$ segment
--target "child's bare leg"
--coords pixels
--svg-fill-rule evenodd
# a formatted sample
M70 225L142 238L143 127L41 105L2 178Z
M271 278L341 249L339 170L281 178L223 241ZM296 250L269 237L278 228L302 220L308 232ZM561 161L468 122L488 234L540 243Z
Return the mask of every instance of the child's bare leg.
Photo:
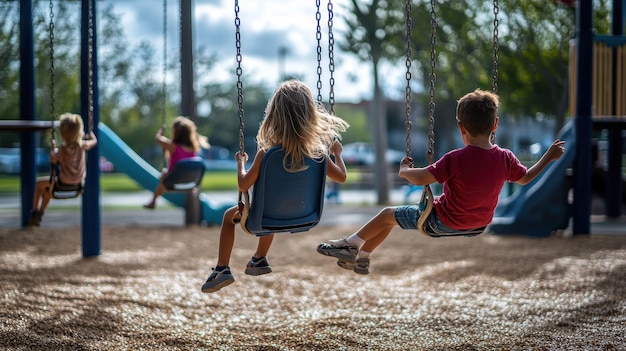
M393 227L398 224L395 218L395 207L388 207L384 208L364 225L354 234L366 242L360 248L366 251L372 251L386 239Z
M45 194L49 194L49 188L50 184L48 178L41 178L37 180L35 187L33 205L33 210L42 212L45 208L44 204L40 204Z
M234 244L235 223L233 222L234 216L238 209L237 206L235 206L228 209L224 214L220 231L220 236L218 258L217 266L228 266L229 264L230 258Z
M156 204L156 199L157 201L158 197L165 193L166 191L165 187L161 181L160 181L153 193L153 195L151 199L148 203L144 205L144 207L149 208L154 208Z
M40 216L41 215L43 215L52 197L52 195L50 194L48 186L46 186L45 191L42 192L41 201L41 205L39 209Z
M271 246L274 236L274 234L269 235L263 236L259 238L257 248L253 257L258 258L260 258L266 256Z

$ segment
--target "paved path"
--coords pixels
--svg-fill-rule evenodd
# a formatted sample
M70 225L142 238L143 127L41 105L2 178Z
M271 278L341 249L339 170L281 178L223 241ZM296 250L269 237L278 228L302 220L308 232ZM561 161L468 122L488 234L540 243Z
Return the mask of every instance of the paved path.
M142 191L130 193L106 193L101 196L101 201L102 214L101 221L103 225L170 226L179 226L184 225L185 221L183 209L171 205L165 200L159 199L156 210L145 210L141 206L149 200L152 192ZM340 192L340 204L329 201L325 204L323 217L319 225L362 224L378 212L381 206L375 205L376 197L374 191L360 191L346 190ZM81 225L82 217L80 212L81 198L61 200L53 200L50 205L42 221L42 226L55 227L69 227ZM18 228L20 224L20 200L18 195L0 197L0 228ZM230 191L225 192L208 192L209 197L218 204L234 204L237 200L237 193ZM401 203L404 198L404 193L401 189L392 191L390 198L393 203ZM411 196L411 202L415 198L420 195Z
M185 220L184 212L181 208L173 207L164 200L158 201L156 210L146 210L141 207L150 197L152 193L145 191L121 194L113 193L102 194L101 201L102 212L101 223L108 226L184 226ZM374 191L362 190L342 190L340 194L340 204L329 202L325 204L324 213L319 226L353 225L362 225L379 211L381 206L375 204L376 198ZM73 227L81 225L82 217L80 212L81 198L62 200L53 200L42 222L42 226L51 227ZM18 195L0 197L0 228L20 228L20 200ZM626 216L616 219L608 219L600 215L592 215L591 220L591 232L599 234L619 234L626 235ZM237 192L211 192L207 194L218 204L227 203L235 203L237 198ZM404 203L404 189L396 189L391 192L390 199L392 203ZM418 192L411 195L409 202L416 202L420 194Z

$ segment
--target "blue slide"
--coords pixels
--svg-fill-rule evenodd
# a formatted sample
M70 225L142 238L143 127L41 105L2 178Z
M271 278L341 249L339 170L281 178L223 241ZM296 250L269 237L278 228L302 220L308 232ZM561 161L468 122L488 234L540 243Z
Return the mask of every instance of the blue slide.
M122 139L103 123L99 123L98 130L98 142L101 154L114 164L115 169L126 174L144 188L151 191L155 189L159 182L160 172L142 158L129 147ZM206 194L200 193L201 221L208 225L217 224L221 224L223 215L226 209L233 205L219 205L209 199ZM185 197L184 193L178 192L168 192L162 196L175 205L183 208L185 204Z
M566 141L566 149L561 158L549 165L547 169L530 183L522 187L510 196L501 200L496 209L494 218L487 231L497 234L518 234L539 237L546 237L555 231L564 229L568 227L571 214L571 206L568 201L568 193L571 186L567 173L574 160L576 145L574 121L570 120L560 131L558 138Z

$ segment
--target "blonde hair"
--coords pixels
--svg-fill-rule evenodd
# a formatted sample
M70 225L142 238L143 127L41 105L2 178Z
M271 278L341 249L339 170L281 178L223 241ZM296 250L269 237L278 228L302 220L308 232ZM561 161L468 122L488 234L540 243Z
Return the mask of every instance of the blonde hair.
M295 80L289 80L281 83L268 103L263 120L256 138L259 149L266 150L275 145L281 145L285 151L284 166L290 173L305 169L304 158L309 157L316 159L329 155L329 149L333 142L341 139L341 133L348 128L349 124L342 119L328 113L322 105L315 102L310 89L302 82Z
M209 145L206 137L198 135L195 123L189 118L183 116L179 116L173 121L172 128L172 142L175 144L185 146L191 148L195 152L199 152L201 147L209 148Z
M80 115L76 114L69 113L65 113L60 116L60 124L59 131L64 143L68 145L71 144L76 144L81 145L84 134L84 128L82 119Z
M457 119L472 136L487 135L491 133L498 113L499 103L499 97L494 93L479 89L465 95L458 101L457 110Z

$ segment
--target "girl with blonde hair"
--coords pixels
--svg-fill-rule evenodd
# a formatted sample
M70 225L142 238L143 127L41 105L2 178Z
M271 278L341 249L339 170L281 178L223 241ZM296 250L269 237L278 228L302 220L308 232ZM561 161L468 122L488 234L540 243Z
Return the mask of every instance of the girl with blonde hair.
M70 186L82 185L86 176L86 151L90 150L98 143L95 135L91 130L88 139L84 139L84 128L81 116L76 114L66 113L60 116L60 122L59 131L63 142L57 149L53 138L53 146L50 151L50 160L51 164L57 164L59 169L58 176L54 183L50 182L50 177L41 177L37 179L34 196L33 209L31 213L30 225L39 226L44 213L52 197L52 185L72 187Z
M237 161L239 191L245 192L252 187L258 178L264 156L271 147L281 145L285 152L283 167L290 172L299 172L305 170L305 158L324 159L327 165L327 177L342 184L346 178L346 169L341 154L343 149L340 141L341 135L349 126L347 122L327 112L322 105L316 103L309 88L298 80L290 80L281 83L269 101L257 137L258 150L249 169L245 171L245 165L248 160L248 154L240 151L235 156ZM238 207L234 206L225 211L220 231L220 239L217 264L201 288L204 293L214 292L234 282L234 278L230 271L229 263L234 243L236 220L238 213ZM249 275L257 275L266 274L272 271L266 256L270 248L274 234L260 237L256 251L246 266L245 273Z

